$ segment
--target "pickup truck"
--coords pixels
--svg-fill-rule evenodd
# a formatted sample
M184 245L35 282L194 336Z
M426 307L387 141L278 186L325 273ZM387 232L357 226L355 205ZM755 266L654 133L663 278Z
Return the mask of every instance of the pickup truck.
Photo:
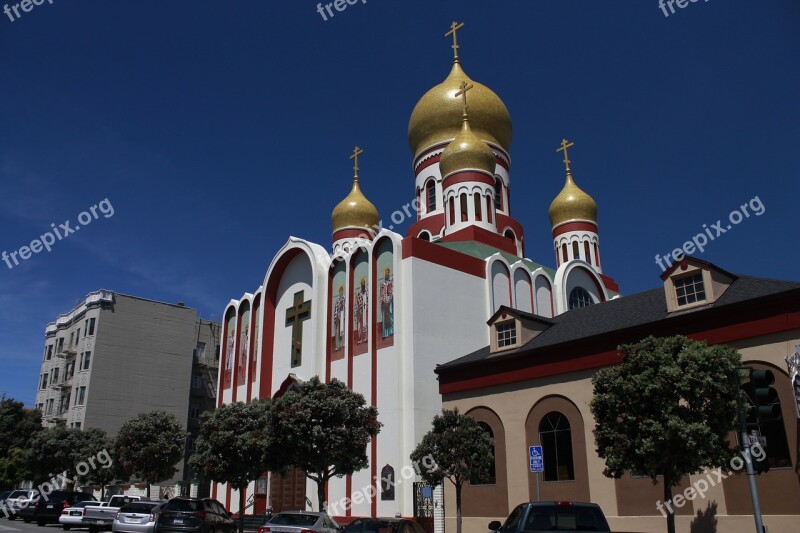
M494 533L531 533L543 531L557 530L566 533L590 531L601 532L610 532L610 528L601 509L597 504L590 503L565 501L526 502L517 506L511 513L504 523L497 521L490 522L488 526L489 530Z
M147 499L138 496L114 495L103 505L86 506L83 510L82 525L88 528L90 533L95 533L102 530L111 530L113 522L121 507L133 501L143 501Z

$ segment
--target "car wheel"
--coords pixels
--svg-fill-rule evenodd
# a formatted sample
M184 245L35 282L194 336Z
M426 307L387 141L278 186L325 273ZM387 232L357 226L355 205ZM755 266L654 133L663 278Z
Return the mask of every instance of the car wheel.
M16 515L12 514L7 517L8 519L9 520L14 521L16 519Z
M44 527L47 523L46 521L42 520L37 520L37 525L40 527Z
M62 525L63 530L67 531L70 530L71 526L67 525Z
M99 530L98 529L96 526L89 526L88 529L89 533L98 533Z
M23 520L26 524L31 522L31 519L27 518L24 518Z

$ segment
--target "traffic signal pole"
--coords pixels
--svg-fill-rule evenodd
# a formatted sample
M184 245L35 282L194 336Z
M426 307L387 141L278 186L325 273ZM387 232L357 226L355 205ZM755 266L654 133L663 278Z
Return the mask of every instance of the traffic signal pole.
M745 459L746 471L750 490L756 528L756 533L764 533L763 521L760 506L758 491L755 478L755 474L752 462L752 455L750 451L750 443L747 431L746 416L743 409L741 397L742 394L740 390L737 396L741 445L743 450L746 455Z

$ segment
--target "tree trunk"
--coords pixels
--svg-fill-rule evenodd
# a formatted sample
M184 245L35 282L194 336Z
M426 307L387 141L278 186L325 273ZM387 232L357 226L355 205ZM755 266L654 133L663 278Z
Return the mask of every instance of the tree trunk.
M146 484L147 484L146 493L147 499L150 500L151 496L151 485L149 480L145 480Z
M462 533L462 521L461 500L461 496L462 482L458 481L460 482L455 483L456 499L456 517L457 521L456 523L457 529L457 533Z
M319 505L319 512L326 512L325 505L325 487L328 479L321 476L317 482L317 493Z
M245 505L245 493L247 485L239 488L239 512L238 529L239 533L244 533L244 527Z
M666 475L664 475L664 495L663 493L665 507L667 505L667 529L668 533L675 533L675 518L674 509L672 506L672 480Z
M105 497L105 484L101 483L101 501L103 501Z

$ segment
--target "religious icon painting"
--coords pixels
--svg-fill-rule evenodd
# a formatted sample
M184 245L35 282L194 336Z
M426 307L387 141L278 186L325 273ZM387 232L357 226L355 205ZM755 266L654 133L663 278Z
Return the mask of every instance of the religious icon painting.
M385 239L379 243L376 252L377 291L378 303L376 321L376 338L379 349L385 347L393 345L394 327L394 278L393 245L391 240Z
M353 315L352 328L353 355L357 355L366 353L368 348L369 328L370 291L369 280L369 265L366 253L361 251L353 261L353 273L352 278L353 282L352 311Z
M236 318L235 313L231 313L227 322L227 335L225 351L225 386L228 387L231 385L231 379L234 366L236 333Z
M244 384L246 377L246 367L249 359L248 355L250 327L250 312L249 303L245 302L242 306L243 311L240 311L240 339L239 346L238 369L238 375L237 384L239 385Z
M260 300L257 300L255 306L256 321L255 321L252 341L253 339L253 348L250 366L251 370L250 382L253 383L257 380L257 360L259 356L259 348L261 324L263 317L263 307Z
M331 358L334 360L340 359L344 357L345 334L345 327L347 312L346 279L346 266L344 261L338 261L333 268L331 286L331 303L330 308L331 312L330 327Z

